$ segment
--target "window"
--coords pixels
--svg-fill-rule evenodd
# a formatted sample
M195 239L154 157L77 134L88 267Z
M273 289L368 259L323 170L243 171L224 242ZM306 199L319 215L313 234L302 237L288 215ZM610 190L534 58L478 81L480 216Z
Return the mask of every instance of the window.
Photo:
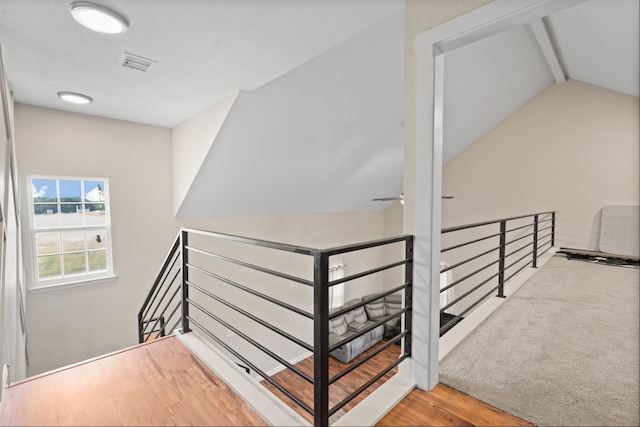
M77 178L31 177L32 199L31 220L34 249L34 276L37 286L76 282L106 277L113 275L111 256L108 180L103 178Z

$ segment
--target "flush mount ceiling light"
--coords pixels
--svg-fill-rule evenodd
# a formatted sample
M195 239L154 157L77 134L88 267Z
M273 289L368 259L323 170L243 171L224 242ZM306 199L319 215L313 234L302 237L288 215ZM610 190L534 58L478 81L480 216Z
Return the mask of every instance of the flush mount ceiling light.
M88 96L82 94L71 92L65 91L57 92L57 96L61 99L67 102L77 104L88 104L92 102L92 98Z
M104 6L88 2L81 1L70 4L70 11L75 20L85 27L97 32L111 34L121 34L126 32L128 28L128 23L126 19L116 12Z

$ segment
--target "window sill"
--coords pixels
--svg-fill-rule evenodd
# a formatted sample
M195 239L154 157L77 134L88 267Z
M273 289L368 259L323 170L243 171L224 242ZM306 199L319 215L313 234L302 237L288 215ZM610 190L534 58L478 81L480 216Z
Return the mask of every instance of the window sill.
M89 285L98 284L98 283L115 281L117 277L115 274L93 278L70 281L58 283L47 285L38 285L30 288L29 291L31 293L40 293L53 291L62 289L71 288Z

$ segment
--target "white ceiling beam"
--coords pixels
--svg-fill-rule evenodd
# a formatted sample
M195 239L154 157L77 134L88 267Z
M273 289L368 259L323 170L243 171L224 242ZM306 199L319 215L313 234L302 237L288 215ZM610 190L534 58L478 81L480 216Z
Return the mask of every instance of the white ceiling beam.
M557 83L564 83L566 79L565 73L559 60L555 46L550 36L546 25L543 18L537 18L528 23L546 61Z

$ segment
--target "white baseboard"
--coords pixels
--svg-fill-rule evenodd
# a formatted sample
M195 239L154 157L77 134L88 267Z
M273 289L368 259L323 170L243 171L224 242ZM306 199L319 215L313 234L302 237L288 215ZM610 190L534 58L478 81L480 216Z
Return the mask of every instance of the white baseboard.
M292 359L288 361L291 365L294 365L299 362L311 356L313 356L313 352L306 351L305 352ZM272 376L276 374L285 369L287 367L283 365L279 365L274 368L265 372L267 376L271 377ZM261 380L261 378L258 379Z

